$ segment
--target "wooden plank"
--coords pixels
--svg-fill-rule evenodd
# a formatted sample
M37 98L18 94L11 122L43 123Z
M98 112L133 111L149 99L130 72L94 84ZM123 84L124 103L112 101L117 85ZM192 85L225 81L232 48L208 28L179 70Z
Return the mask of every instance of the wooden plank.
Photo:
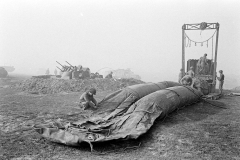
M185 30L185 25L183 25L182 30L182 67L183 71L181 72L185 73L186 72L185 69L185 46L184 39L185 33L184 28Z
M217 24L216 28L217 26L216 40L215 50L214 65L213 77L214 83L213 81L214 85L212 86L215 88L212 88L212 92L215 92L216 82L216 75L217 61L217 53L218 45L219 31L219 24Z

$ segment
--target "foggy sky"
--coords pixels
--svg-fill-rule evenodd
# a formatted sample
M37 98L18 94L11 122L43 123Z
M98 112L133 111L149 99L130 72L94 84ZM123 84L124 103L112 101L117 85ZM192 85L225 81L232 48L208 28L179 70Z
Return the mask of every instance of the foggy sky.
M49 68L51 73L58 65L55 61L63 62L67 61L75 65L82 65L90 68L93 73L102 68L106 67L114 69L125 69L129 68L136 74L140 75L144 81L158 82L166 80L177 81L179 71L181 67L182 37L182 32L181 28L184 23L198 23L205 22L212 23L219 22L220 26L217 70L222 69L226 77L225 88L232 88L240 85L240 55L238 50L240 39L240 2L236 0L218 0L214 1L204 0L154 0L150 1L138 0L69 0L0 0L0 65L10 65L16 68L15 73L35 74L39 68ZM207 52L211 60L212 49L210 43L207 49L206 44L196 46L192 44L190 48L186 48L186 59L198 58ZM203 31L200 36L200 31L190 32L186 32L194 40L203 40L207 39L215 32L213 31Z

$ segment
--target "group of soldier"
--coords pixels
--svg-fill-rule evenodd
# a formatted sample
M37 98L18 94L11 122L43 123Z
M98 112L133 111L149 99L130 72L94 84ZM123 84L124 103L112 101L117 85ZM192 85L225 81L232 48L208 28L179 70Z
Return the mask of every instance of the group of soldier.
M195 78L195 72L193 71L194 67L192 66L191 65L189 72L188 70L185 74L183 70L184 69L180 69L179 77L178 82L182 84L183 85L188 86L192 86L190 87L195 88L201 91L201 88L199 87L194 86ZM209 66L207 62L207 54L203 54L205 55L199 59L197 65L197 71L199 75L206 75L208 72ZM217 78L219 82L219 91L221 95L223 91L224 75L222 70L219 70L219 74L221 74Z
M90 88L90 89L83 93L80 97L79 102L79 106L81 106L84 110L90 108L92 109L97 108L98 104L95 98L94 99L94 95L96 95L96 89L94 88ZM191 66L187 73L184 73L183 69L180 70L179 77L179 83L186 86L190 86L193 88L195 88L201 91L201 87L195 85L195 77L194 68L195 67ZM200 58L197 64L198 74L206 74L207 72L207 54L204 54L204 56ZM224 79L224 75L222 70L219 70L220 76L216 78L219 80L219 88L220 94L222 94L223 88ZM112 76L113 72L111 72L104 78L112 78ZM80 68L81 70L81 67Z

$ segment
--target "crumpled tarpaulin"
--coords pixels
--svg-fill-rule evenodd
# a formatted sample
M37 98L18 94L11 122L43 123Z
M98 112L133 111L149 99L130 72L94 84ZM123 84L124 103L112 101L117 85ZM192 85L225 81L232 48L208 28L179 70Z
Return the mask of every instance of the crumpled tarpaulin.
M92 117L88 119L81 121L70 123L64 126L58 123L56 125L46 126L42 126L34 129L44 137L48 138L55 142L62 143L68 145L79 145L83 142L88 142L92 147L91 143L96 142L100 142L118 139L138 138L141 135L148 131L153 124L156 118L162 118L170 113L176 109L192 103L198 101L202 93L198 91L189 87L180 86L176 86L156 91L145 96L130 106L120 112L116 112L119 114L114 114L114 116L106 116Z

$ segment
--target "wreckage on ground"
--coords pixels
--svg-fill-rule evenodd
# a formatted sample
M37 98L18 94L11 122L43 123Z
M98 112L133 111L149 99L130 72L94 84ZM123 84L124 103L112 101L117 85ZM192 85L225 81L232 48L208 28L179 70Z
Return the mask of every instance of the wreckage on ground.
M166 82L139 84L127 87L125 89L119 90L105 97L99 104L98 109L94 111L93 116L87 119L69 123L65 123L56 122L49 124L35 125L35 130L43 136L43 137L48 138L52 141L75 146L85 142L89 143L92 149L92 144L96 142L101 142L119 139L135 139L147 132L157 118L163 118L178 108L183 107L187 104L191 104L199 100L202 94L202 93L197 90L190 87L181 86L180 84L175 82L165 81Z

